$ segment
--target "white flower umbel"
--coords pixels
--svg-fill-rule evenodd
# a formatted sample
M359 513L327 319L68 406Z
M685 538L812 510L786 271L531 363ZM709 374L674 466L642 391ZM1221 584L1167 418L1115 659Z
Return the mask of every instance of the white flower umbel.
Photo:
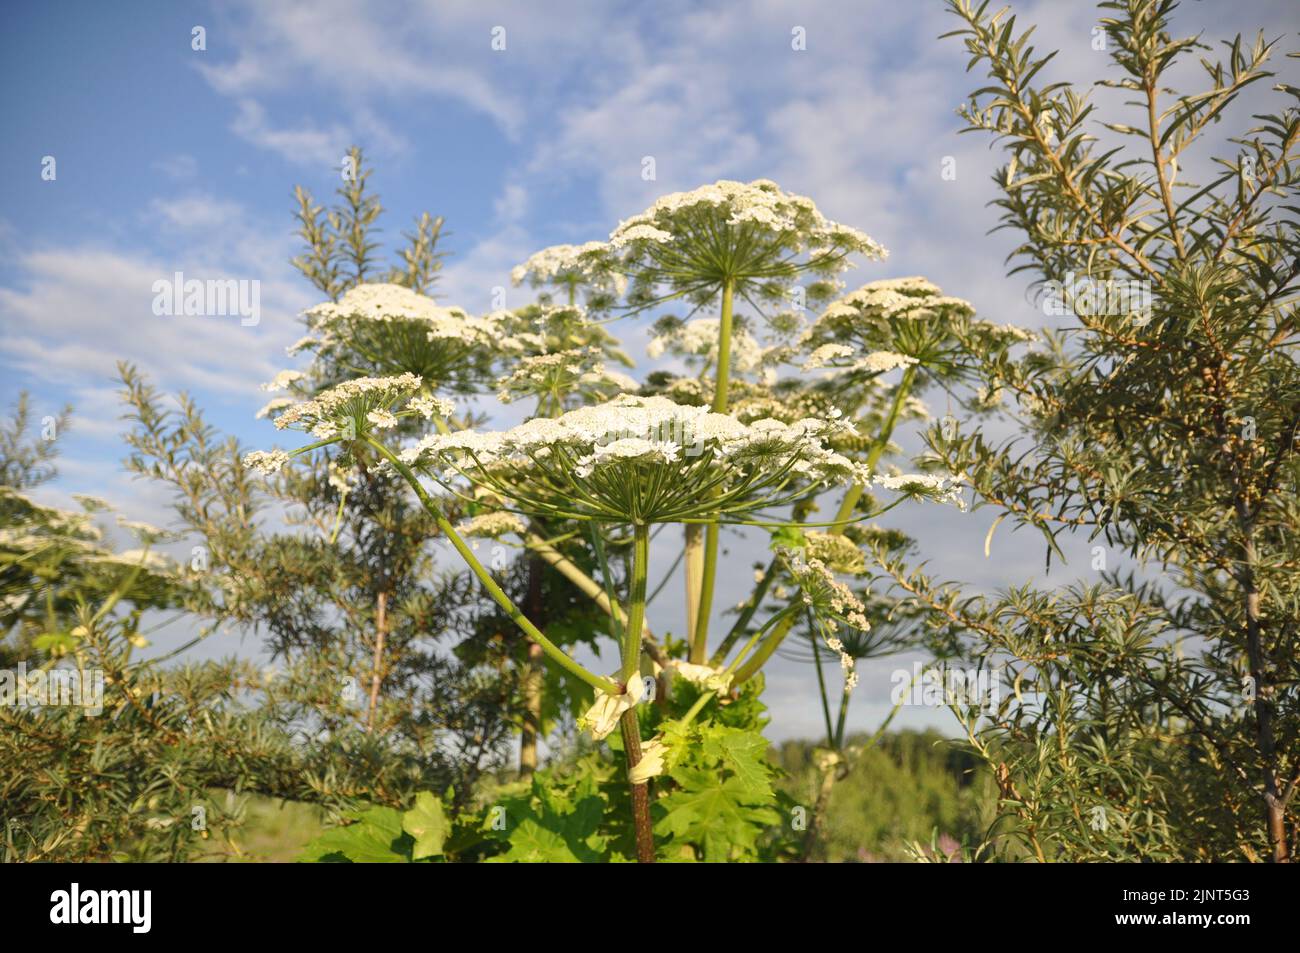
M504 432L463 431L430 436L400 454L401 460L449 483L458 474L511 500L526 512L557 517L640 524L667 522L741 522L744 515L805 497L829 485L869 481L867 469L826 447L826 440L842 427L835 422L810 418L787 424L769 418L746 424L732 416L713 413L702 407L679 405L666 398L623 395L601 405L578 408L555 418L536 418Z
M974 308L968 301L943 294L939 288L921 276L871 282L833 301L798 342L806 354L804 369L826 367L842 374L858 374L873 377L898 367L915 367L920 376L918 386L933 380L950 380L970 375L971 354L990 354L1033 339L1015 329L973 319Z
M636 391L639 385L627 375L607 369L600 347L588 347L523 357L517 361L511 373L497 380L498 398L503 404L530 397L537 398L544 409L561 410L572 398L600 401L624 391Z
M255 416L256 419L263 419L278 411L290 406L295 402L292 398L284 397L277 397L267 402L263 407L259 409Z
M88 512L99 512L108 511L113 509L112 504L100 497L87 494L74 493L71 497Z
M827 646L836 653L845 674L844 691L851 692L858 682L854 659L845 649L842 641L837 634L844 626L864 633L870 629L866 614L866 607L848 586L838 581L833 571L818 558L807 558L795 550L781 550L781 556L789 575L799 590L802 603L807 607Z
M461 308L440 306L430 298L405 287L387 283L368 283L355 286L335 302L325 302L303 312L312 330L320 336L310 345L320 359L331 361L354 373L389 376L405 372L420 376L429 390L445 389L464 392L476 390L487 377L500 333L493 322L472 316Z
M834 572L849 575L862 575L866 573L865 555L858 545L841 533L830 533L815 531L806 531L804 535L808 559L816 558Z
M655 325L656 333L647 347L647 355L656 360L667 353L693 359L702 359L707 367L716 367L719 355L719 320L715 318L701 318L686 322L662 321ZM765 351L756 339L744 328L733 328L731 338L731 368L733 372L751 373L761 368L764 362Z
M418 409L394 410L421 387L421 379L410 373L390 377L378 378L360 378L342 383L319 394L311 400L291 404L274 419L276 429L294 429L306 431L319 440L341 439L355 440L374 430L392 429L400 417L418 415ZM248 455L245 463L271 473L285 462L271 454L258 453ZM447 402L441 401L437 407L445 410Z
M258 451L250 452L244 456L243 461L244 466L257 471L265 475L273 475L289 462L291 458L287 452L278 450L268 451Z
M873 377L901 367L907 367L918 363L917 358L891 351L874 351L860 357L855 356L853 348L838 344L818 346L808 357L803 366L804 370L811 370L825 367L832 371L848 373L862 373Z
M634 280L634 300L654 300L656 286L666 286L670 295L702 303L713 299L728 281L735 293L752 300L787 301L795 278L806 272L828 280L848 265L847 257L856 254L869 258L884 258L885 249L864 233L824 218L810 198L784 192L770 180L748 182L723 180L697 189L663 196L647 210L620 223L610 236L610 246L621 253L622 267Z
M876 484L885 489L899 491L911 496L928 498L943 503L952 503L964 511L966 507L965 500L961 494L962 486L960 478L949 475L929 474L880 475L876 477Z
M852 346L836 343L829 343L817 347L806 358L803 366L805 370L810 370L830 366L836 361L853 357L855 350Z
M493 512L478 515L462 522L458 527L458 531L464 536L469 537L496 539L509 534L514 534L522 537L526 532L527 527L523 520L515 514L507 512Z
M262 389L269 392L275 392L289 389L295 383L301 380L305 377L304 373L300 371L290 369L279 371L271 381L262 385Z
M579 245L564 244L544 248L510 271L512 282L516 287L527 281L535 287L548 286L575 292L581 287L591 293L621 296L626 288L626 277L615 269L615 261L606 243L595 241Z
M448 417L454 412L454 404L449 400L429 395L421 395L411 399L407 405L407 409L427 420L436 417Z

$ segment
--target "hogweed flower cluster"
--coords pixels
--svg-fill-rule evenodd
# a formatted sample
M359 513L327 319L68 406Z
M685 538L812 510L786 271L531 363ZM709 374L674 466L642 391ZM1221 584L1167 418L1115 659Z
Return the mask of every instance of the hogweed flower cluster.
M491 539L496 539L509 534L523 536L528 528L520 517L507 511L498 511L479 514L464 521L456 528L462 536Z
M899 367L917 367L927 376L947 379L959 374L972 353L991 354L1034 339L1031 333L1012 325L994 325L974 318L975 309L969 301L943 294L940 288L921 276L872 281L832 302L798 341L807 354L804 369L826 367L840 373L863 372L872 376Z
M622 392L635 392L640 385L626 374L608 369L603 352L599 347L586 347L520 357L509 374L497 380L498 400L506 404L528 397L553 400L561 407L566 398L575 397L592 400L603 400Z
M454 408L450 401L426 394L416 394L422 387L422 380L414 374L404 373L396 376L377 378L366 377L350 380L322 392L309 400L289 403L274 419L275 428L305 431L320 441L344 440L357 441L375 432L394 429L402 418L415 417L430 419L435 416L448 416ZM253 451L244 457L244 465L269 475L278 471L295 455L309 448L303 448L293 453L282 451Z
M814 531L804 531L806 553L810 559L816 559L834 572L849 575L860 575L866 572L865 555L856 543L841 533L833 533Z
M897 475L880 475L875 478L875 484L883 488L902 492L910 496L929 498L941 503L950 503L956 505L959 510L965 511L966 505L962 492L963 483L960 476L937 474L901 474Z
M356 373L372 375L416 374L432 389L475 390L488 374L501 333L491 320L476 317L457 307L442 307L427 296L393 283L365 283L353 287L337 301L325 302L303 312L316 336L302 339L294 349L314 351L318 357Z
M684 322L669 318L655 323L655 333L645 351L650 358L657 359L668 353L694 361L702 360L706 367L716 368L719 358L720 320L715 318L702 318ZM745 328L732 328L730 358L732 373L752 373L763 369L768 355L760 343ZM769 369L768 378L774 378L774 372Z
M594 303L599 304L605 295L615 297L623 295L627 286L627 277L617 270L615 259L606 243L593 241L580 245L563 244L544 248L510 271L512 283L517 287L527 280L535 287L552 286L574 290L580 287L586 289L596 299Z
M601 521L636 523L730 521L765 508L782 505L833 484L869 482L867 469L826 447L826 440L843 427L838 421L809 418L788 424L770 418L746 424L729 415L713 413L702 407L679 405L667 398L623 395L604 404L579 408L555 418L536 418L504 432L463 431L429 436L400 454L402 461L447 481L459 475L512 501L521 509L534 514Z
M804 290L813 301L833 293L832 276L848 266L847 258L855 254L870 258L884 258L887 251L863 232L825 218L810 198L784 192L774 182L759 179L749 183L724 180L690 191L661 196L649 209L624 221L611 233L609 245L620 255L620 267L634 278L633 300L653 300L653 287L665 284L673 293L700 304L710 301L727 281L736 293L752 300L789 301L793 279L808 272L822 280Z
M862 632L870 630L865 605L849 587L837 579L834 572L820 559L806 556L794 550L781 550L781 557L792 580L799 591L801 601L811 614L821 632L826 645L837 654L845 675L844 690L850 693L859 681L854 658L845 649L844 643L837 634L843 626Z
M854 347L842 344L834 343L819 346L812 351L804 361L803 367L804 371L825 368L837 372L876 375L901 367L908 367L917 363L917 358L891 351L873 351L859 357Z
M921 276L870 282L832 302L803 336L800 343L810 351L814 365L849 366L878 352L885 351L904 355L918 361L934 360L936 343L950 341L955 324L972 318L975 309L968 301L943 295L938 287Z

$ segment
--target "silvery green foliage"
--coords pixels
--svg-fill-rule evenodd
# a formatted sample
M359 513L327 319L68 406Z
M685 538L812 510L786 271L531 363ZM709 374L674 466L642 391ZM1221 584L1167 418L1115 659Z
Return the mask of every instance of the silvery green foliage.
M229 783L216 744L239 745L250 759L266 755L283 766L288 755L254 725L227 706L229 686L240 678L251 686L258 676L251 665L211 666L168 672L139 658L149 643L148 609L174 610L185 605L193 583L184 570L153 548L168 536L155 528L119 518L117 522L135 537L137 548L114 550L103 528L111 507L95 497L78 497L81 510L64 510L37 502L24 491L55 478L54 445L28 433L25 398L0 434L0 660L5 698L0 710L0 799L6 805L0 855L5 861L140 859L177 859L189 856L201 839L189 822L197 808L216 830L238 822L240 799L215 797L207 786Z
M1101 85L1121 91L1131 114L1103 114L1088 89L1042 80L1045 61L1011 19L953 0L972 68L987 77L964 111L971 127L999 141L1009 161L997 174L1001 226L1019 235L1013 266L1051 291L1073 281L1137 283L1149 290L1143 310L1074 306L1063 327L1027 358L986 361L988 383L1012 397L1028 434L998 445L976 432L930 431L934 452L948 467L968 472L978 506L1042 534L1049 565L1063 533L1090 540L1111 558L1096 563L1092 580L1060 589L1019 588L999 597L970 598L893 564L899 586L932 606L937 642L1005 669L1009 689L991 720L962 711L971 746L991 765L1002 793L1004 831L1029 855L1044 859L1287 860L1297 849L1295 796L1300 777L1297 633L1300 629L1300 476L1296 301L1300 248L1296 227L1300 88L1280 82L1263 108L1260 82L1289 66L1267 39L1224 43L1222 62L1204 58L1205 83L1185 94L1167 90L1173 67L1209 46L1168 32L1173 0L1127 0L1100 4L1111 65ZM1205 134L1224 118L1238 124L1227 141ZM1228 107L1251 86L1254 117Z

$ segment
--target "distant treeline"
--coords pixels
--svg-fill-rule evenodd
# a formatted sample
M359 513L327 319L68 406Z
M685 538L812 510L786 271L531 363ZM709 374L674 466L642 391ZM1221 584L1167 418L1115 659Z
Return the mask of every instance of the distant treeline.
M957 859L960 846L979 843L995 813L997 790L986 767L937 731L886 733L872 748L859 753L847 775L833 788L820 847L811 859L835 862L876 862L914 859L918 850ZM771 755L786 774L780 786L799 803L812 804L819 778L814 763L815 743L793 740L782 743ZM849 749L868 741L866 735L849 739Z

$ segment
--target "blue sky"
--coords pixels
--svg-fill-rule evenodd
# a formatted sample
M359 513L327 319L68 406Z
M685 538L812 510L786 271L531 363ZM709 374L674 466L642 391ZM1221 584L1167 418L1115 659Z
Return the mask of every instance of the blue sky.
M0 11L0 91L5 131L0 146L0 367L5 405L28 388L40 417L69 401L77 408L72 431L60 437L62 479L41 492L54 503L82 490L111 498L131 517L165 523L166 501L122 473L114 362L133 360L165 390L189 389L218 425L253 445L269 445L272 432L252 415L266 398L257 385L290 364L283 349L302 333L295 315L317 297L287 262L297 250L290 213L292 186L301 182L323 199L338 181L338 161L350 142L366 147L385 206L385 236L395 237L426 209L447 219L449 259L438 297L483 312L513 265L547 244L597 239L662 193L725 178L767 177L815 199L826 214L866 231L892 251L888 261L862 266L848 282L922 273L995 320L1034 326L1045 320L1027 301L1023 280L1003 278L1008 237L990 236L989 175L1001 159L981 137L959 136L955 108L976 83L957 40L935 40L955 23L936 0L918 2L581 3L254 2L18 3ZM981 552L991 514L913 507L895 522L916 534L939 573L989 587L1017 584L1041 569L1041 545L1000 534L990 561ZM262 321L244 328L235 317L162 317L152 314L152 283L179 270L189 277L260 280ZM1085 3L1014 3L1024 22L1037 22L1040 48L1060 49L1053 76L1087 83L1103 74L1107 57L1091 48L1096 11ZM1185 2L1176 25L1211 39L1261 28L1294 50L1300 18L1287 0L1242 0L1233 4ZM770 677L776 736L814 733L818 720L809 672L785 665ZM865 728L883 716L892 661L864 675L852 724ZM1235 118L1270 107L1263 84L1250 92ZM645 346L643 324L616 328L634 354ZM1274 67L1297 84L1297 61L1278 58ZM45 155L56 158L56 180L40 178ZM655 157L656 181L641 179L644 156ZM206 50L190 48L194 26L205 28ZM945 156L956 159L956 180L940 178ZM806 50L790 48L796 26L806 33ZM932 721L926 712L904 712L904 724ZM527 290L508 289L508 305L525 303ZM1231 120L1213 133L1220 142L1239 128ZM504 28L505 50L491 48L495 28Z

